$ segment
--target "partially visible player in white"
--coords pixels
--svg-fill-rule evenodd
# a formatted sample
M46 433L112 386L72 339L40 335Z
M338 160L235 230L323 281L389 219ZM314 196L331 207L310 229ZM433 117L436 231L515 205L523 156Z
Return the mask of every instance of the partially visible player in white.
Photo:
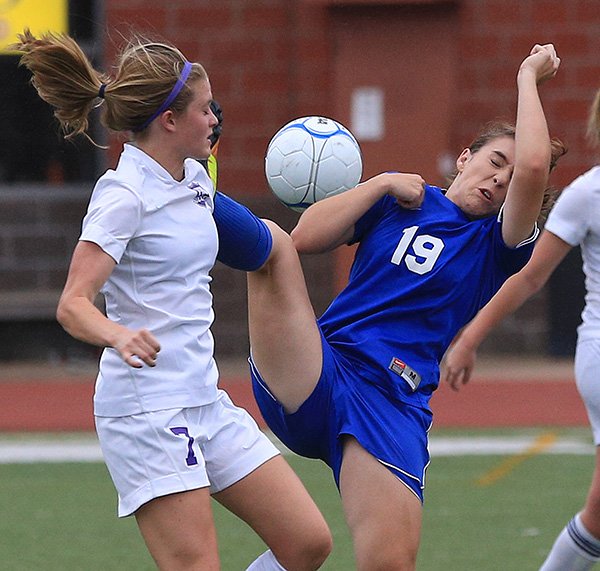
M586 407L596 447L596 466L584 508L563 528L540 571L584 571L592 568L600 558L600 387L598 376L600 364L600 166L596 166L572 182L562 193L550 214L542 234L529 262L520 272L509 279L494 297L462 332L446 355L443 363L442 378L455 389L469 381L475 364L477 349L490 330L542 288L555 269L573 247L581 246L587 294L579 328L575 359L575 371L576 383ZM598 91L592 106L588 126L588 137L597 147L600 143L600 91Z
M213 129L218 122L211 109L212 94L208 77L201 64L189 62L174 46L135 38L121 51L115 78L96 72L75 41L68 36L48 34L38 39L26 30L15 47L22 52L21 62L30 69L39 95L52 106L67 136L86 135L89 110L103 102L103 123L112 130L130 133L117 167L101 176L94 189L57 312L58 320L72 336L104 348L94 398L97 432L109 471L119 495L118 516L134 515L152 557L161 570L216 570L220 568L211 496L251 526L270 548L247 568L254 571L318 569L331 550L331 536L322 515L295 474L246 411L233 405L227 394L217 388L218 372L213 356L211 272L219 246L214 215L215 190L203 166L196 160L209 157ZM248 268L260 267L270 252L270 243L262 243ZM106 316L93 305L98 292L105 296Z

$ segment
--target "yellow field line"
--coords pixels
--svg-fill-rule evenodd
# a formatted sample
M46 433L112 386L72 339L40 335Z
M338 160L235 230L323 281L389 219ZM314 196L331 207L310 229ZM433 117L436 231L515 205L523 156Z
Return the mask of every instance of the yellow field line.
M552 432L539 435L530 446L522 452L518 454L509 457L503 461L496 467L477 479L476 484L483 487L491 485L506 476L525 460L541 453L555 443L557 439L557 435Z

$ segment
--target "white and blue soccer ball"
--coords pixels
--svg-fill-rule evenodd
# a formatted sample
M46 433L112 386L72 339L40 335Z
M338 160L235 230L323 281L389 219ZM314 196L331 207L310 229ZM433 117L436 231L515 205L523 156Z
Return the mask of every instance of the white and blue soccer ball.
M265 159L265 171L268 184L275 195L283 204L296 211L302 211L315 202L340 193L356 186L360 181L362 174L362 158L359 144L349 130L337 121L325 117L309 116L296 119L283 126L273 137L268 146Z

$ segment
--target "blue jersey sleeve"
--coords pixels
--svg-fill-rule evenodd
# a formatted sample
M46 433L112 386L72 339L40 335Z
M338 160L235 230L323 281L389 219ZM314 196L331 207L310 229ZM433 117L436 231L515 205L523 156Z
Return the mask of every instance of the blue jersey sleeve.
M536 240L539 234L539 228L536 226L530 237L516 246L512 248L506 245L502 236L502 229L501 222L497 220L494 222L493 237L498 264L501 270L505 273L507 277L519 272L527 263L531 257Z
M388 210L398 203L391 196L386 195L379 200L356 222L352 239L348 244L350 245L361 241L362 237L371 229L376 226Z
M361 240L366 233L377 225L388 211L399 206L396 199L386 194L372 206L356 223L352 240L348 244L350 245L361 241ZM429 185L425 185L426 192L434 192L440 194L444 192L440 187ZM404 209L400 206L402 210Z

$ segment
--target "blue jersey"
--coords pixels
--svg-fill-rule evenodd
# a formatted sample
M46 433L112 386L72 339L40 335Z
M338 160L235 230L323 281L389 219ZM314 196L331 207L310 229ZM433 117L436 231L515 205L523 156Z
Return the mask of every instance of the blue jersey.
M403 209L392 197L385 196L356 222L354 240L359 243L347 286L334 300L319 320L323 333L333 349L342 353L353 365L362 378L380 386L390 395L402 401L427 407L429 399L439 382L439 362L455 335L495 293L509 276L521 269L531 256L537 229L532 237L515 248L508 248L502 238L500 216L471 221L438 187L426 186L422 207L416 210Z

